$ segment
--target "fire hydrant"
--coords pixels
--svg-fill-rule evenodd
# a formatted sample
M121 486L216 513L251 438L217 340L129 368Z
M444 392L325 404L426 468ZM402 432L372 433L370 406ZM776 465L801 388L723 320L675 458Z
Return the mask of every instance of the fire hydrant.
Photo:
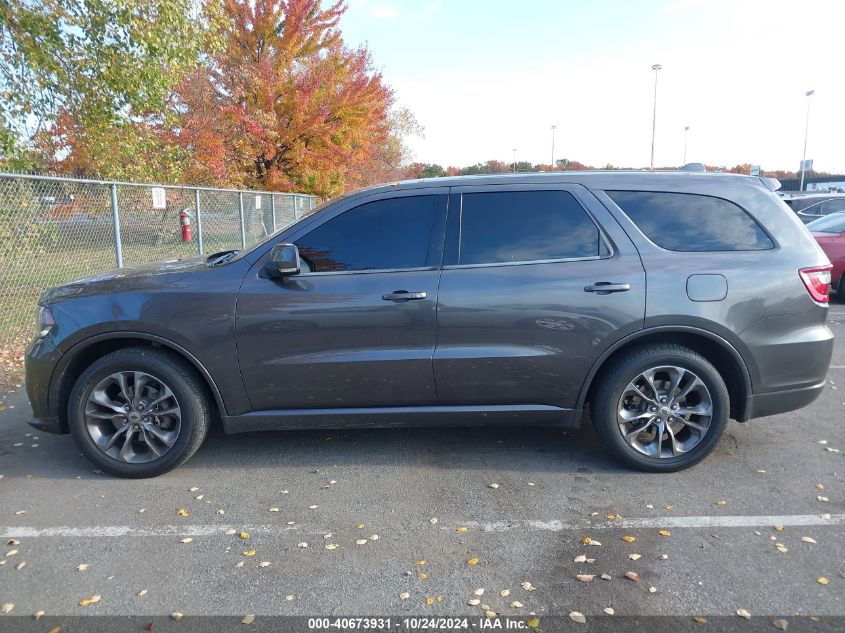
M185 242L192 242L192 231L191 218L188 212L183 210L180 214L181 233L182 241Z

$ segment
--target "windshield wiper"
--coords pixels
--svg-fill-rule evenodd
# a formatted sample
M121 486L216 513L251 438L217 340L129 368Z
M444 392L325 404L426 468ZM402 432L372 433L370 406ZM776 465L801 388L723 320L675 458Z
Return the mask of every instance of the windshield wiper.
M239 253L241 251L238 249L232 249L234 250L223 251L210 255L207 259L208 265L213 266L218 265L224 263Z

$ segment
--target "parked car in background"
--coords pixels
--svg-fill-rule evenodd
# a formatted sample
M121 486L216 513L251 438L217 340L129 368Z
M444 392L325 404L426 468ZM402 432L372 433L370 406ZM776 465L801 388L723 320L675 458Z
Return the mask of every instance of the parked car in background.
M798 216L806 224L829 214L845 211L845 194L839 193L802 193L785 193L780 196L784 201Z
M41 297L37 334L26 355L26 385L38 429L72 435L83 453L105 471L125 477L155 476L183 463L198 449L214 419L228 432L361 426L580 425L585 409L606 446L630 467L657 472L675 471L695 464L713 451L731 418L742 421L801 408L814 400L824 387L834 341L827 323L830 266L827 257L774 193L778 181L728 174L617 171L504 175L416 180L370 188L341 197L250 249L106 273L49 290Z
M845 212L837 212L815 220L807 224L806 228L810 231L830 260L832 265L831 276L831 286L835 291L840 301L845 299L845 246Z

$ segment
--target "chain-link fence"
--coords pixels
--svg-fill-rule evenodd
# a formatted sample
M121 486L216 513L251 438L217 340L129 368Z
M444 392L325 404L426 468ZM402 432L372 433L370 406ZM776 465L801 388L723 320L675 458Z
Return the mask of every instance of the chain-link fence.
M192 255L208 254L231 248L246 248L295 221L318 204L314 195L111 182L9 174L0 174L0 351L30 338L38 298L45 288L116 267Z

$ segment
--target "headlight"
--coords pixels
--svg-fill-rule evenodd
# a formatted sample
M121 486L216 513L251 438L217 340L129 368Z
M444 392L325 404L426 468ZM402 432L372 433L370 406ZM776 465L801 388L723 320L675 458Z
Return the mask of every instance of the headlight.
M37 318L36 331L36 338L43 338L49 333L55 324L54 318L49 308L43 306L39 306Z

